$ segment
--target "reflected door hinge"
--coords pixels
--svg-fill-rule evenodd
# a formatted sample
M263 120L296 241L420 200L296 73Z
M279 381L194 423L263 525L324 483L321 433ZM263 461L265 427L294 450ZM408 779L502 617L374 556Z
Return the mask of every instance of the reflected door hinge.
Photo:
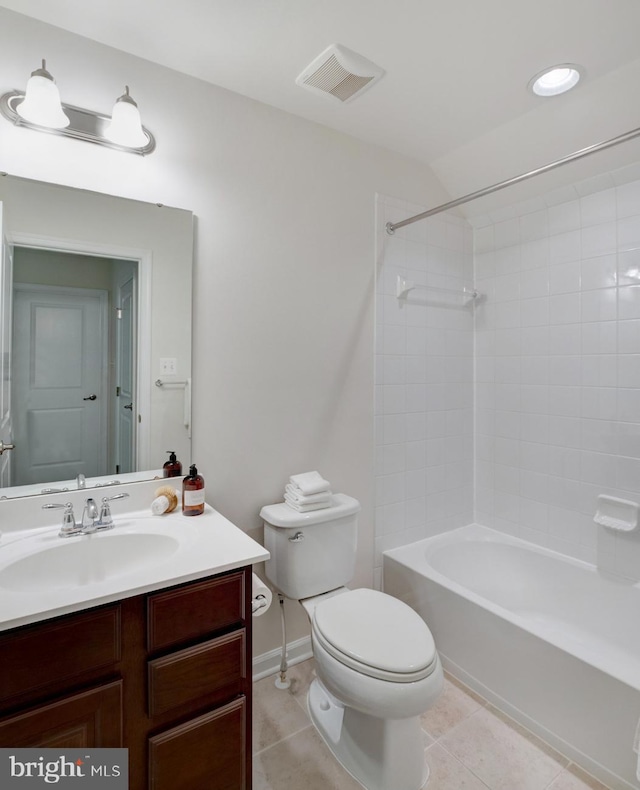
M118 464L116 464L116 474L120 472L120 465Z
M121 392L121 388L120 386L116 386L116 396L120 396Z
M119 320L123 319L122 318L123 310L121 307L117 307L115 308L116 314L116 318Z

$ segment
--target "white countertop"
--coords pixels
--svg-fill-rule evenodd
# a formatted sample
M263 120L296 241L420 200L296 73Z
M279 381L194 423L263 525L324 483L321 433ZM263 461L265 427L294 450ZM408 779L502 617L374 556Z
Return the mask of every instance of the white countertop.
M179 511L154 517L148 508L120 514L113 503L114 529L88 535L60 538L58 518L62 511L47 511L54 514L56 526L38 526L32 529L14 528L4 532L0 540L0 631L9 629L224 572L268 559L268 551L207 504L203 515L187 517ZM53 583L33 577L26 586L34 585L34 589L15 589L16 584L2 583L2 570L43 550L53 563L59 547L82 541L95 541L91 548L97 556L111 538L119 536L113 546L127 544L128 536L146 534L166 536L168 545L179 544L179 549L173 553L139 564L122 553L122 562L117 561L117 572L101 579L84 580L75 567L71 579L61 574Z

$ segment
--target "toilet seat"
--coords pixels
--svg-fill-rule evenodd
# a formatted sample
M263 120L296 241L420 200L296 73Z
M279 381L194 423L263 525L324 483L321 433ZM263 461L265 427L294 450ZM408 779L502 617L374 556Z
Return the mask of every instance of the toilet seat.
M328 653L341 663L363 674L383 680L400 683L414 682L428 677L435 669L438 663L434 640L426 624L409 606L399 600L379 591L368 589L357 589L321 601L314 609L312 620L312 632L314 640Z

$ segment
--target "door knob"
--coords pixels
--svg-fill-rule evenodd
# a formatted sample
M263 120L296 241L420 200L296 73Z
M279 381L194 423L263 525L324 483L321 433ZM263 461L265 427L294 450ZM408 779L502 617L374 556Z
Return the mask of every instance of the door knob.
M84 401L94 401L97 399L97 395L95 394L93 394L89 396L83 398Z
M132 410L133 406L131 402L130 404L124 405L124 409Z
M0 442L0 455L1 455L6 451L7 451L11 450L15 448L15 444L4 444L1 440Z

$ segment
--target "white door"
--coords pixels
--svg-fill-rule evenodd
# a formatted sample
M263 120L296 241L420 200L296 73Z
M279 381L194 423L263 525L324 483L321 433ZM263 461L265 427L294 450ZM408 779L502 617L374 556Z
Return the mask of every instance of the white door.
M75 478L79 472L87 477L107 474L107 355L105 323L108 299L106 291L17 284L14 289L14 412L13 416L15 441L13 485L21 485Z
M137 415L135 385L135 333L136 319L135 310L136 298L134 277L118 287L118 298L119 302L117 326L116 365L116 473L135 472L136 444L136 425Z
M12 319L12 251L4 238L2 231L2 203L0 202L0 355L0 442L4 445L13 444L11 402L11 360L12 352L11 341ZM5 488L13 483L11 479L11 467L12 455L11 451L4 451L0 456L0 488Z

